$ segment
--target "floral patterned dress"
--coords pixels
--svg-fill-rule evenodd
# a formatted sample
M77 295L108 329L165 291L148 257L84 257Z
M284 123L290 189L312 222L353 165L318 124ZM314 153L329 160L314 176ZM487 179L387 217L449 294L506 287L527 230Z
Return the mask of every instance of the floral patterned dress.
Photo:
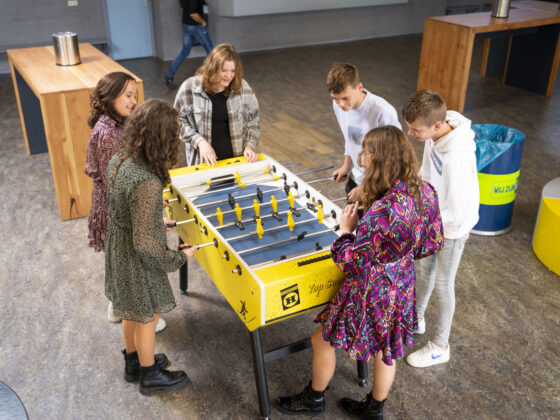
M107 206L106 201L106 171L109 162L120 146L122 134L122 126L108 116L102 115L95 125L90 136L87 151L85 173L93 179L92 201L88 221L88 230L89 246L94 248L96 252L103 251L108 220Z
M357 226L355 234L344 234L333 243L331 250L333 260L344 272L346 277L337 294L314 321L323 324L322 335L324 340L330 342L333 347L344 348L352 358L366 362L379 351L383 351L383 361L392 366L392 360L404 357L403 345L413 346L413 331L417 321L415 310L415 281L414 260L433 254L443 247L443 231L436 192L430 184L424 183L421 193L424 208L416 210L414 197L404 182L395 180L388 193L382 198L374 202Z
M111 180L117 164L120 160L118 153L109 163L107 174L108 184L108 205L109 221L105 246L105 294L113 304L115 316L127 320L144 323L153 322L155 313L161 314L172 310L175 306L174 296L166 272L177 271L187 260L186 255L182 252L171 249L167 246L167 239L163 222L162 184L159 178L152 173L142 164L133 162L128 158L122 162L112 184Z

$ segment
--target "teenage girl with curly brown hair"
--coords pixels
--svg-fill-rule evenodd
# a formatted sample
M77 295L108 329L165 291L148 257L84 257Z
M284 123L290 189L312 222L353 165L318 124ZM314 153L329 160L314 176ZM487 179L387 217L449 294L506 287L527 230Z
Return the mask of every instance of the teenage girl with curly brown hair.
M137 104L137 87L135 79L129 74L122 72L111 72L101 78L90 95L91 113L87 124L93 129L88 143L85 173L93 179L92 200L88 222L88 231L89 245L97 252L103 251L108 220L106 197L106 173L107 165L122 143L122 132L124 123L131 114ZM109 301L107 315L110 322L121 322L119 318L114 315L112 305ZM162 331L165 327L165 320L160 318L156 331Z
M196 247L185 248L180 251L170 249L167 244L163 215L162 189L170 180L168 171L177 161L180 145L178 116L176 111L164 101L157 99L150 99L138 107L125 124L123 135L124 146L110 161L107 172L108 185L107 196L109 220L105 245L105 294L113 303L115 315L121 318L125 349L125 379L130 382L140 379L139 391L144 395L159 390L165 391L182 387L189 381L184 371L170 372L163 369L168 361L164 354L154 354L155 328L160 314L171 311L176 305L167 274L180 268L194 253Z

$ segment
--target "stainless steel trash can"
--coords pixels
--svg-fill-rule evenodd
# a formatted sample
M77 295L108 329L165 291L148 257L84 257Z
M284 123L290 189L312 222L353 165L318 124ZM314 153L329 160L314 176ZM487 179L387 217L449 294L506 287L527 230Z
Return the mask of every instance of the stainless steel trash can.
M52 35L53 37L54 49L56 60L56 64L62 66L67 66L76 65L81 63L79 52L78 38L76 33L72 32L57 32Z

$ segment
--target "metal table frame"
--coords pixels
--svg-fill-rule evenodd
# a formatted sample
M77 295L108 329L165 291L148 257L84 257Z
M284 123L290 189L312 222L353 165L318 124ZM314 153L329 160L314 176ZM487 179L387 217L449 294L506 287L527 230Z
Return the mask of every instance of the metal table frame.
M268 386L265 365L267 363L290 355L302 350L312 347L311 341L311 337L295 342L267 351L263 351L261 339L261 327L249 332L256 386L259 405L260 416L264 419L270 419L270 400L268 392ZM187 295L188 283L188 263L186 263L179 269L180 285L180 290L182 295ZM357 368L358 384L362 387L366 386L368 374L367 369L367 363L357 360ZM179 237L179 244L184 243Z

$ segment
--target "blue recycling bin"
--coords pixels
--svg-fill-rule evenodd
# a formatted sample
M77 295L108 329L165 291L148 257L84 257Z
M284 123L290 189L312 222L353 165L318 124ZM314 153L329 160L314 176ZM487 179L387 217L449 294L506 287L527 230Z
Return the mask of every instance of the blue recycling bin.
M471 126L475 134L477 166L480 196L479 221L473 228L472 233L491 236L507 233L512 229L512 217L520 169L523 146L525 135L516 129L494 124L479 124Z

